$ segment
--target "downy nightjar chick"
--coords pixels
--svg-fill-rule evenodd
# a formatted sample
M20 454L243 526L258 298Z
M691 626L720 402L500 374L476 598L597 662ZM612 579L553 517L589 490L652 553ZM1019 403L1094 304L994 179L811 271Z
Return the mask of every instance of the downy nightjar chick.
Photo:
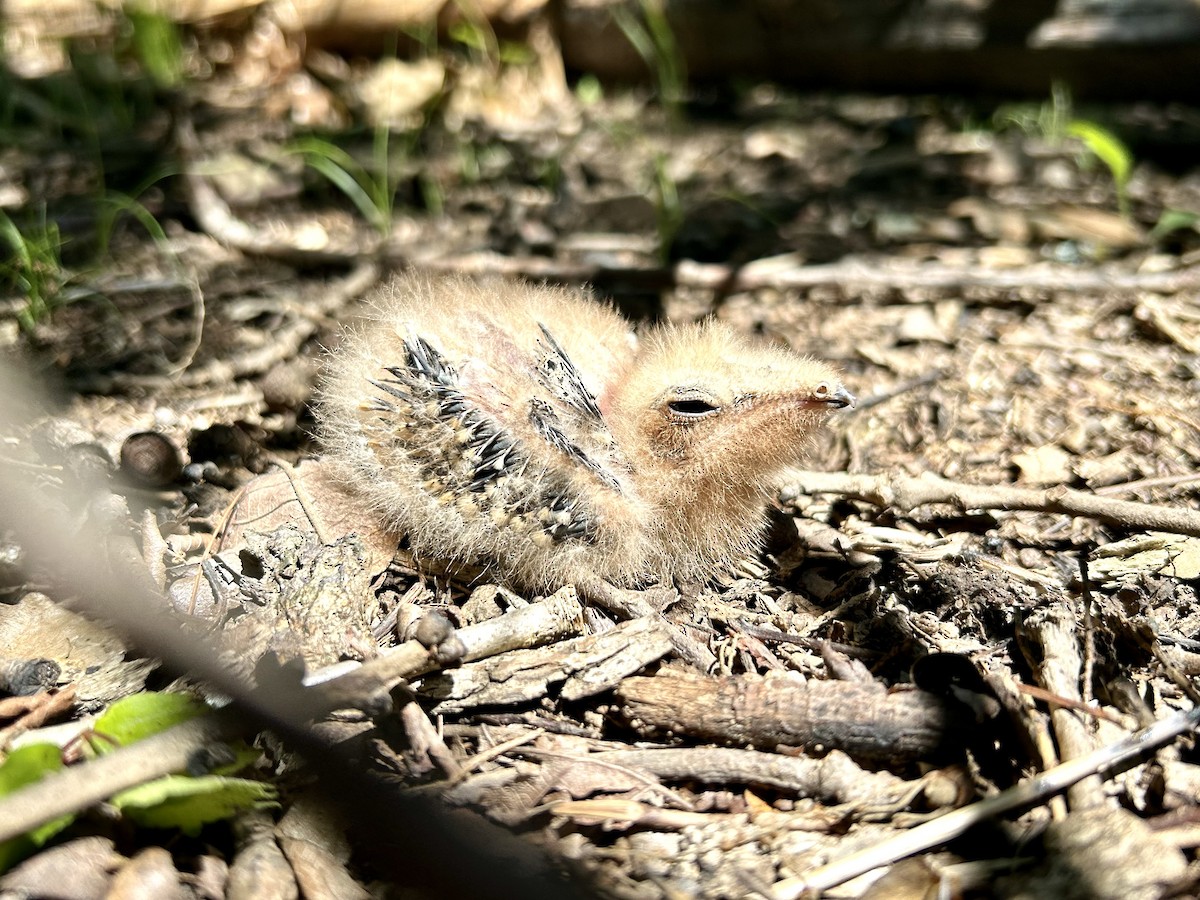
M542 588L599 580L626 587L650 580L705 581L759 545L767 505L785 469L799 460L810 436L831 410L854 404L833 368L784 350L750 343L719 323L660 328L638 339L620 315L581 292L515 282L403 276L379 291L366 324L349 333L330 357L317 412L319 431L338 478L359 495L388 529L407 536L416 555L493 566L519 586Z

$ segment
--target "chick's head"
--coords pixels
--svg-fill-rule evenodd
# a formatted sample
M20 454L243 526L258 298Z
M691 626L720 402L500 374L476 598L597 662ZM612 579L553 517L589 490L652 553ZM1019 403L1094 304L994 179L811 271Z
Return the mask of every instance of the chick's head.
M852 406L855 399L842 385L837 371L825 364L776 347L755 345L718 322L697 327L664 329L644 345L635 368L616 392L614 406L625 433L617 436L634 465L657 471L666 481L676 480L678 493L704 492L705 481L726 490L767 485L777 473L799 461L813 433L834 409Z

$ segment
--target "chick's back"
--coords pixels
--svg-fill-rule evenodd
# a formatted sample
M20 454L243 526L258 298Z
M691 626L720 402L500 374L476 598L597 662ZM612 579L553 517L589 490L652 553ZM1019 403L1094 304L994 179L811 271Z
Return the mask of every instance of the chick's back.
M466 562L496 562L526 584L547 585L571 581L586 573L621 580L623 559L629 561L629 530L608 527L612 518L631 515L625 481L628 468L605 423L614 391L635 360L636 339L626 322L612 309L579 292L512 282L402 276L378 294L365 322L348 333L332 358L317 409L319 429L337 474L390 530L407 535L416 554Z

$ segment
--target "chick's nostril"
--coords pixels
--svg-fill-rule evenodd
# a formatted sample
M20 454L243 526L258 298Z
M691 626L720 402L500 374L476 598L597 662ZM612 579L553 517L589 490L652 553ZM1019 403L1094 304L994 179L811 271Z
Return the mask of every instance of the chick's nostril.
M814 401L836 408L854 408L857 398L842 385L822 381L812 392L812 397Z

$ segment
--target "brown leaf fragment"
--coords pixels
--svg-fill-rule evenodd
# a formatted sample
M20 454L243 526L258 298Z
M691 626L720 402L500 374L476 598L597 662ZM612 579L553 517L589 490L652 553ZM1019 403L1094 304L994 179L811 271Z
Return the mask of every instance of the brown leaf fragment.
M227 900L297 900L299 892L294 872L273 836L270 818L263 813L253 812L239 817L235 824L239 845L237 853L229 870L226 896Z
M1084 896L1098 900L1151 900L1175 893L1172 889L1185 881L1188 866L1184 854L1150 829L1146 822L1127 810L1106 806L1076 811L1049 826L1045 839L1047 847L1044 864L1019 876L1004 879L999 893L1008 896Z
M367 900L371 896L365 888L349 875L343 863L339 861L323 847L305 840L284 837L279 840L280 847L291 865L302 896L306 898L339 898L343 900Z
M191 895L180 882L179 874L168 851L159 847L148 847L138 853L117 871L104 900L187 900Z
M1200 353L1200 319L1190 298L1166 298L1147 294L1139 297L1134 315L1142 327L1171 342L1187 353Z
M1156 532L1148 532L1110 543L1093 551L1089 560L1089 575L1104 583L1119 583L1153 575L1161 575L1184 580L1200 579L1200 538L1182 536Z
M0 879L0 892L21 897L53 897L59 900L101 900L105 895L111 879L111 869L124 858L115 851L112 839L94 836L82 838L42 851L14 868Z
M275 469L257 477L247 484L231 515L229 527L221 543L221 549L239 548L245 543L245 531L268 533L283 524L294 524L312 533L324 542L331 542L350 533L358 534L367 553L364 568L370 577L385 568L395 552L397 537L380 528L373 517L364 511L360 501L347 495L338 483L329 476L328 469L321 461L307 461L291 470Z
M442 92L446 75L445 67L438 59L430 57L411 61L385 58L377 62L356 82L349 87L356 98L362 105L366 116L371 125L378 127L390 127L395 129L418 128L423 124L423 109Z
M112 631L62 607L41 593L28 593L17 604L0 604L0 645L8 657L50 659L60 667L59 683L76 682L78 701L85 711L95 710L118 698L141 689L146 676L156 664L142 660L127 662L125 645Z
M1056 444L1048 444L1043 446L1030 449L1013 456L1013 464L1020 470L1020 481L1025 484L1040 485L1066 484L1072 479L1072 456Z
M838 682L801 682L790 674L771 674L763 678L744 676L711 677L673 673L627 679L615 690L625 717L642 734L674 733L734 745L748 744L769 750L779 746L799 746L811 751L839 749L856 758L897 762L920 760L962 744L968 731L966 717L934 695L923 691L889 692L881 686Z

